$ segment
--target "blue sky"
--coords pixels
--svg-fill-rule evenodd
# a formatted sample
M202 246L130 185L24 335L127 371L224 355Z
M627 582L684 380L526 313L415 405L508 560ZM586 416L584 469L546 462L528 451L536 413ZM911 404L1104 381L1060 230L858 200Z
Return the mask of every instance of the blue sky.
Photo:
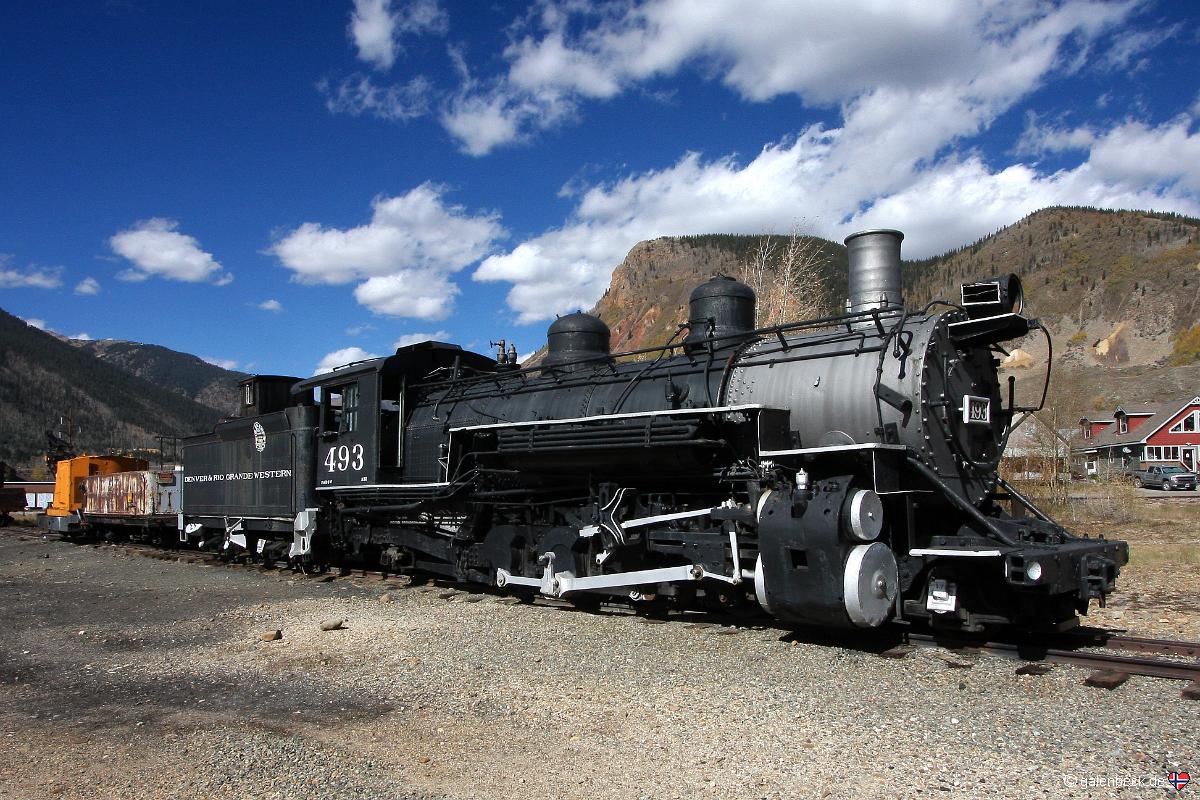
M554 314L593 304L627 251L641 239L708 232L785 232L795 225L834 239L865 227L900 227L909 258L942 253L1051 204L1160 209L1200 215L1200 27L1195 4L1184 2L951 2L666 0L598 4L587 0L489 5L431 0L349 0L176 3L100 0L88 3L15 3L5 9L0 31L0 308L63 334L153 342L249 371L301 374L431 335L486 351L489 338L507 337L524 354L538 347Z

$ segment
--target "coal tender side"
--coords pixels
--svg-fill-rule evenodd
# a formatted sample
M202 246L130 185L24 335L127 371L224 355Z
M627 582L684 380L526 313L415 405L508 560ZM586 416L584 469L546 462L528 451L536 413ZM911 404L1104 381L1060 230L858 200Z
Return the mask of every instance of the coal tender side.
M309 563L318 517L314 481L314 453L318 414L311 397L293 396L290 390L301 379L287 376L255 376L239 383L240 402L238 415L216 424L212 433L183 440L181 446L183 494L179 537L205 548L218 550L232 556L249 551L267 561L295 559L302 565Z

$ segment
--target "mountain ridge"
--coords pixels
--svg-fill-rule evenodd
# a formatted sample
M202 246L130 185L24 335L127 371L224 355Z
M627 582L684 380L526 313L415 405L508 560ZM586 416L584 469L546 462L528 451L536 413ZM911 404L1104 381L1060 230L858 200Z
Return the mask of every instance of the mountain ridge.
M38 329L0 309L0 460L13 464L37 466L46 449L45 431L55 429L61 416L69 418L75 428L74 445L79 452L142 451L157 447L157 435L178 436L208 432L224 413L100 359L86 349Z
M83 340L71 339L70 344L86 351L98 358L146 380L225 414L232 414L238 406L237 382L247 377L247 373L222 368L191 354L173 350L157 344L110 339L96 340Z
M903 261L901 274L907 306L918 309L937 297L958 303L960 284L1014 271L1024 282L1028 313L1042 320L1051 334L1056 371L1051 397L1069 415L1080 409L1112 408L1117 401L1166 399L1200 391L1200 220L1171 213L1147 211L1111 211L1080 207L1050 207L1035 212L976 241L931 258ZM591 311L611 326L613 351L630 350L664 343L687 317L687 298L692 288L718 271L745 279L747 263L762 236L710 235L661 238L638 243L615 269L609 288ZM1035 402L1041 394L1040 375L1050 354L1039 333L1014 344L1021 357L1009 362L1004 373L1018 376L1021 402ZM820 240L826 308L839 309L846 295L846 262L844 245ZM787 237L772 237L778 245Z

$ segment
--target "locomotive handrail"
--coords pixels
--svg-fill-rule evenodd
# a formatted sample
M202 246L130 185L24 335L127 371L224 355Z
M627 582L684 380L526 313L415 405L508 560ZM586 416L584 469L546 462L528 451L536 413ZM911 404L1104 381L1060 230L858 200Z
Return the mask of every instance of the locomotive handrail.
M738 340L748 337L764 338L768 336L809 328L831 327L858 321L871 320L873 311L877 314L877 310L858 311L768 326L751 330L714 336L705 341L710 344L726 340ZM673 343L669 340L665 344L579 359L573 364L606 362L614 359L684 349L684 342ZM426 384L429 388L435 388L451 382L460 386L494 379L496 375L489 373L484 375ZM527 375L547 370L546 366L536 365L504 373L505 377ZM936 303L955 306L947 301L933 301L926 309ZM898 310L888 314L912 315Z
M923 477L938 488L949 501L981 524L987 533L1004 544L1013 547L1020 547L1019 543L1010 537L1001 530L975 506L958 495L927 466L909 452L907 459L908 463Z
M1051 518L1042 511L1030 500L1017 490L1002 477L998 475L996 477L998 483L1011 497L1041 520L1048 522L1052 522Z

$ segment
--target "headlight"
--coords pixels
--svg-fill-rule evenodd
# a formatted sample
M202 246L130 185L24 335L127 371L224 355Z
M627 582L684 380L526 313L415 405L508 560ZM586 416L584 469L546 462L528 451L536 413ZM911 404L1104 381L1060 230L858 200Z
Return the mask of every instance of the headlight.
M1030 561L1026 567L1025 572L1027 579L1031 582L1036 582L1042 577L1042 568L1039 562L1035 561Z

